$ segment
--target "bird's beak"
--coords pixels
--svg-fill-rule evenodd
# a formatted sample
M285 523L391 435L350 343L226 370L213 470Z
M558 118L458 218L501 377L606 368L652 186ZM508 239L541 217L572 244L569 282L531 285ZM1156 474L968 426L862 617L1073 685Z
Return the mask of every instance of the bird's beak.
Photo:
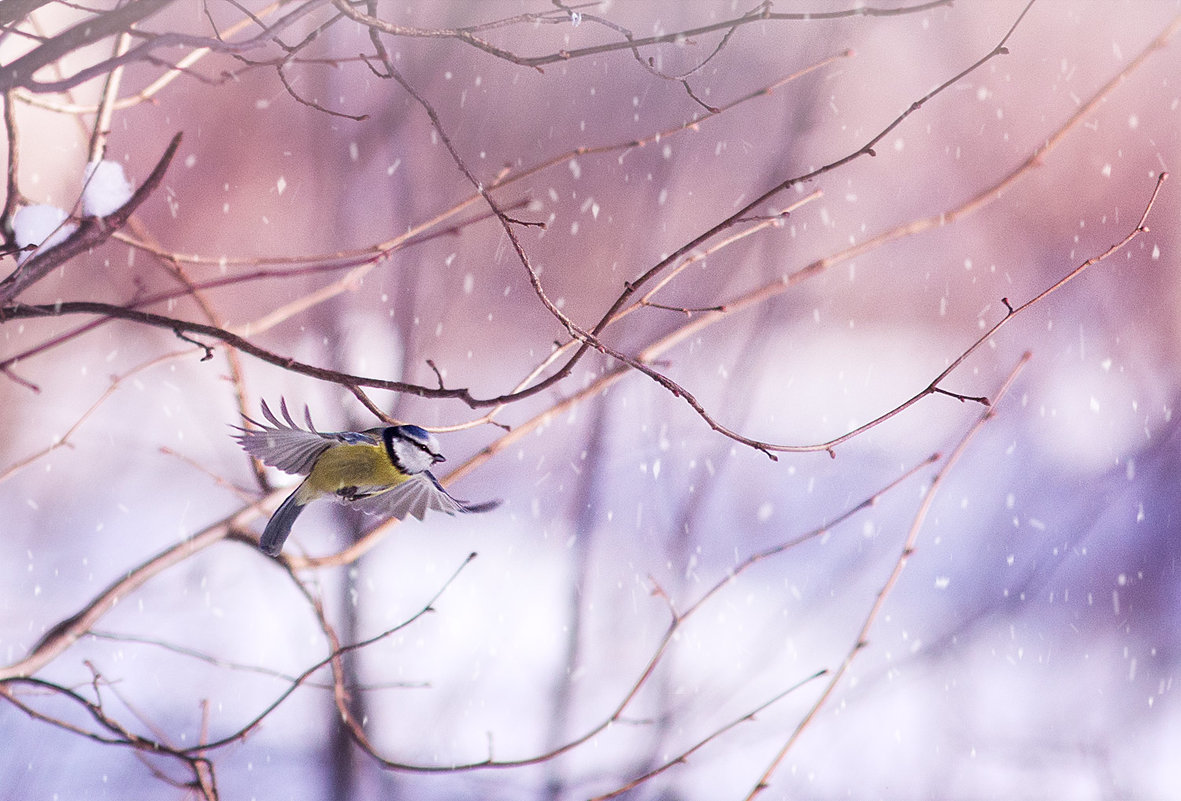
M445 457L440 454L434 454L432 458L434 463L437 463L446 461Z

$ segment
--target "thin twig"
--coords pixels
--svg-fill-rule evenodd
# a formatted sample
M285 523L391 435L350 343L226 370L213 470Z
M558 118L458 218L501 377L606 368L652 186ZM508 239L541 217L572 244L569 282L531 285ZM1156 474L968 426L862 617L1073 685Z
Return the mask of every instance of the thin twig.
M391 23L358 10L347 0L333 0L334 6L351 19L387 35L420 38L446 38L455 39L500 59L541 71L544 66L627 49L640 58L637 49L657 44L681 42L705 34L758 22L775 21L818 21L862 16L873 17L899 16L918 13L951 4L951 0L934 0L906 7L887 9L865 6L822 12L772 12L766 3L760 6L760 11L689 29L645 37L636 37L628 31L622 40L579 48L567 49L539 56L522 56L493 44L489 41L476 35L481 29L494 26L472 26L460 28L419 28ZM555 18L552 11L545 14L527 14L514 18L513 22L532 23L569 20L568 11ZM500 27L504 22L497 22L494 27Z
M847 509L831 522L819 528L752 555L704 593L683 612L678 612L670 599L666 599L670 617L664 633L653 648L645 664L630 687L616 703L610 713L578 735L536 754L516 759L495 759L490 755L484 760L434 765L415 764L388 758L369 740L364 727L352 717L348 704L342 701L343 694L338 692L337 708L358 747L387 769L423 773L455 772L492 768L522 767L544 763L580 747L623 719L626 711L640 694L664 659L686 622L719 592L752 566L832 530L861 512L872 508L881 498L937 459L935 455L914 466L859 503ZM290 570L300 563L294 558L289 558L284 562Z
M935 475L916 512L897 558L889 574L879 589L852 644L839 666L830 674L829 679L820 695L773 758L746 797L746 801L751 801L768 787L772 776L776 772L789 751L826 703L858 654L867 646L869 633L878 619L887 599L896 585L906 565L916 548L918 538L928 513L940 488L969 445L987 422L996 415L995 404L985 409L952 450ZM1027 351L1012 369L995 394L994 399L997 403L1006 395L1030 357Z

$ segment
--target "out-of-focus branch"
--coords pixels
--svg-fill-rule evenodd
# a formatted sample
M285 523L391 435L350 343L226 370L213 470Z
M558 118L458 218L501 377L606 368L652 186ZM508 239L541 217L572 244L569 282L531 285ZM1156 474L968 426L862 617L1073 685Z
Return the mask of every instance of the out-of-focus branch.
M11 93L0 93L0 100L3 104L3 118L7 149L6 193L3 207L0 211L0 224L4 229L0 234L6 244L10 242L12 217L20 200L18 183L19 167L19 142Z
M211 46L193 47L188 54L179 60L173 68L167 70L147 86L131 95L115 100L109 107L115 111L125 109L152 99L162 90L182 75L187 73L194 65L214 51ZM97 112L100 106L55 102L19 88L15 96L25 103L61 113L72 114L83 114ZM242 19L219 34L220 39L234 35L250 25L257 24L278 10L282 2L275 2L257 12L249 13ZM116 56L121 57L125 52Z
M34 93L62 92L107 74L117 67L139 61L158 62L152 51L174 47L193 47L203 55L207 50L231 55L248 52L272 43L280 33L294 26L304 17L325 5L325 0L305 0L274 23L255 36L235 42L229 42L222 39L191 35L175 32L157 34L135 31L135 35L144 40L121 55L97 62L70 75L56 80L38 81L31 76L40 68L54 62L73 50L131 28L129 24L140 21L136 17L123 27L117 26L99 36L89 37L88 23L83 22L51 40L58 42L54 49L63 49L62 53L41 63L47 54L41 52L46 45L42 45L11 64L0 68L0 79L9 78L9 82L0 84L9 88L22 87ZM168 65L169 72L185 69L181 66L195 57L193 52L176 65ZM25 64L20 64L25 58L38 65L30 72ZM150 0L154 3L166 5L175 0ZM103 12L97 17L106 21L106 16L116 12ZM10 70L19 65L21 69L17 76ZM138 0L143 4L149 0Z
M122 83L124 67L120 66L112 70L107 76L91 133L89 149L89 162L100 161L104 156L114 110L113 106ZM126 52L130 45L130 36L126 31L116 36L115 53L116 57Z
M6 65L0 66L0 92L6 93L20 86L30 87L34 83L33 76L42 68L58 61L74 51L131 29L133 25L160 11L175 0L133 0L112 10L96 14L44 42L34 49Z
M8 26L25 17L37 9L49 4L52 0L8 0L0 5L0 26Z

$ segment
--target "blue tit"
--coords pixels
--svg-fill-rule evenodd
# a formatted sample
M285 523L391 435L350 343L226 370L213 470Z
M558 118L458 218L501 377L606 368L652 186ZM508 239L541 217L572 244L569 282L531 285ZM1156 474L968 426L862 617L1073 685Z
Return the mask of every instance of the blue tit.
M428 468L443 460L436 437L418 426L406 425L374 428L358 432L317 432L306 409L307 431L295 424L283 400L280 408L286 423L278 420L264 401L261 412L273 427L246 418L256 429L238 428L241 433L234 435L246 452L273 468L307 477L271 516L258 545L267 555L278 556L296 518L308 503L324 497L371 514L402 519L409 515L422 520L428 508L449 514L486 512L500 505L498 500L471 505L448 494Z

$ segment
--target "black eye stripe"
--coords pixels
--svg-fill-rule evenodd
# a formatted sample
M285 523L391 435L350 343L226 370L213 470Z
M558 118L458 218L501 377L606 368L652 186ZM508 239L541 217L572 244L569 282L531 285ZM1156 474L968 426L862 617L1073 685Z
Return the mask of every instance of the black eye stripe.
M414 446L434 460L438 458L436 453L432 450L429 443L412 436L396 427L388 427L382 431L382 438L386 447L387 454L396 467L403 468L394 450L394 443L395 439Z

